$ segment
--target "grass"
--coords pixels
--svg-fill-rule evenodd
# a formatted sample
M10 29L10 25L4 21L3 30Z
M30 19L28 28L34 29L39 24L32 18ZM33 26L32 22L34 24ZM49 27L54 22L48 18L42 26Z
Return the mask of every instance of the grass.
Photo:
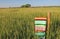
M50 26L49 37L46 39L60 39L60 29L59 31L60 27L60 7L42 7L40 8L10 8L0 9L0 39L38 39L38 36L35 36L34 31L34 18L37 17L47 17L47 13L50 12L51 12L51 19Z

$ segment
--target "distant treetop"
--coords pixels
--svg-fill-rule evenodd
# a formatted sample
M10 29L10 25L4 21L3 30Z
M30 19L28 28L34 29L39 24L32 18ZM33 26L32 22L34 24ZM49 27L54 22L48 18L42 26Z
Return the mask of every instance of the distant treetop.
M20 7L25 7L28 8L26 7L31 7L31 4L27 4L23 5Z

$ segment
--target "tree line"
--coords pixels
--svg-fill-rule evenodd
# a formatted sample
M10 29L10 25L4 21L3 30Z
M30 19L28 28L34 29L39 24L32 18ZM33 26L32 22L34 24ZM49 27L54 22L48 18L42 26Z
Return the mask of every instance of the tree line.
M26 5L21 5L21 8L25 7L26 8L31 7L31 4L24 4Z

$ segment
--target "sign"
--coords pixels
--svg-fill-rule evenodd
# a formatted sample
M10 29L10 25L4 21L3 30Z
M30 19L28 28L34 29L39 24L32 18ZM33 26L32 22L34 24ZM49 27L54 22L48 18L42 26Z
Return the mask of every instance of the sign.
M45 31L46 27L47 26L41 25L37 25L36 24L35 29L36 32L41 31Z
M47 19L47 18L40 17L36 17L35 20L35 35L41 36L45 36L46 27Z
M42 20L37 20L36 19L35 24L40 24L38 25L42 24L46 24L46 21Z
M35 33L35 35L42 36L46 35L45 34L45 32L37 32L39 33Z

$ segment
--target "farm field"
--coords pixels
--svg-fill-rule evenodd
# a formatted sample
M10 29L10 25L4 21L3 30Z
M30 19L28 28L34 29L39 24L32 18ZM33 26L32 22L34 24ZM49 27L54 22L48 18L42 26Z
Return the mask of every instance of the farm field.
M48 36L47 39L60 39L60 7L41 7L39 8L0 8L0 39L37 39L40 37L36 36L35 37L34 30L34 18L37 17L47 17L47 13L50 12L51 12L50 21L50 30L49 28L50 32L49 30L49 35L45 35Z

